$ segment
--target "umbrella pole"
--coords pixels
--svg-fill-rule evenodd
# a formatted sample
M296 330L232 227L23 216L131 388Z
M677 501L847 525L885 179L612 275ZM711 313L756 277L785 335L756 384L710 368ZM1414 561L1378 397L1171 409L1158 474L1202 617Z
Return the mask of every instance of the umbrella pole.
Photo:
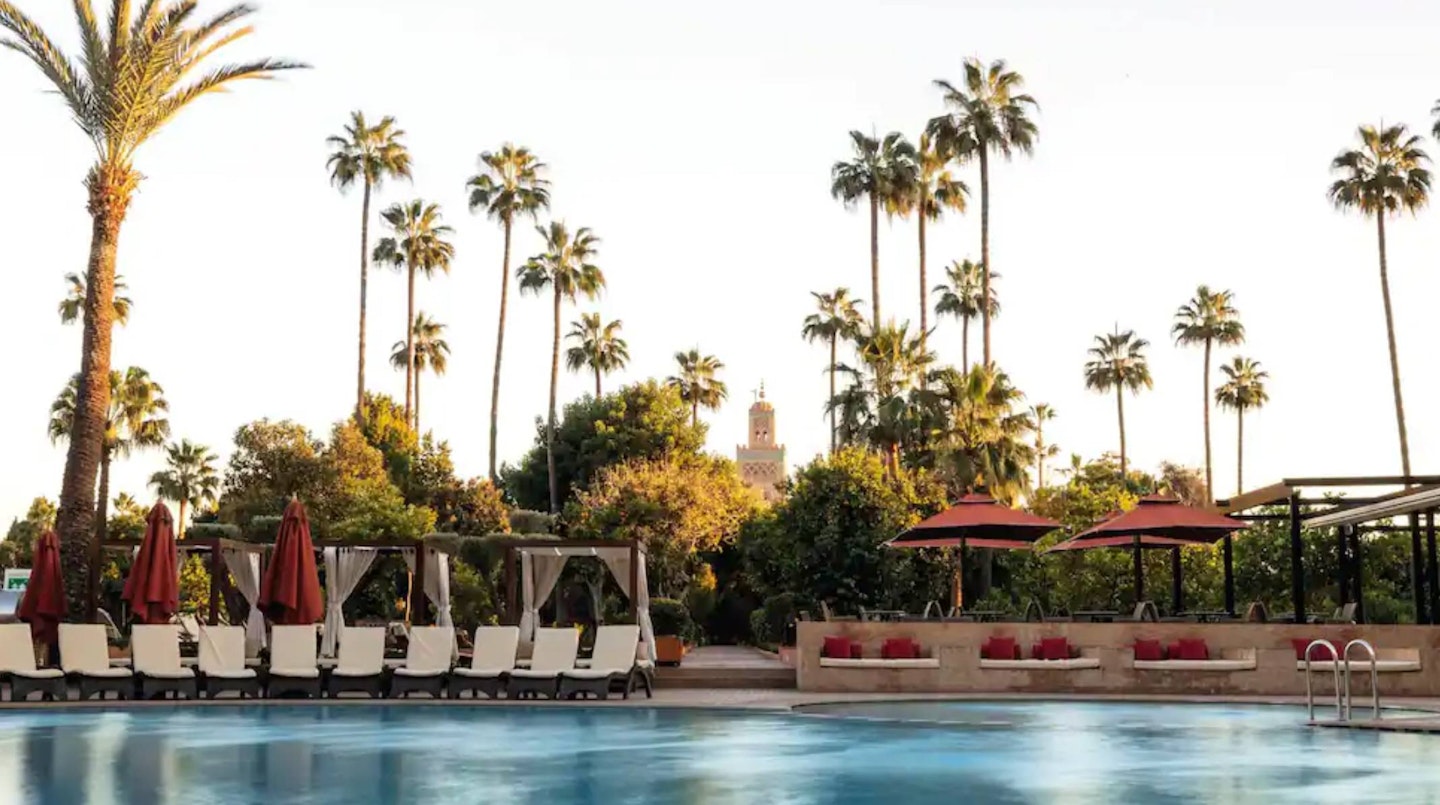
M965 539L961 537L955 557L955 562L953 586L953 607L956 612L962 611L964 606L964 582L965 560Z
M1172 616L1178 615L1183 610L1181 548L1177 546L1171 549L1172 595Z
M1137 606L1145 600L1141 539L1139 535L1135 535L1132 548L1133 573L1134 577L1135 602Z

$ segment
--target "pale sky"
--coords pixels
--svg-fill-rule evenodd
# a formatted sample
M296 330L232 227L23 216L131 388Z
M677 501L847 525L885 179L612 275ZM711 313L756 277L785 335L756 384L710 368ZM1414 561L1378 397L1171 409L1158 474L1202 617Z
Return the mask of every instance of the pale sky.
M996 167L992 179L992 260L1004 309L995 329L996 358L1034 402L1050 402L1060 413L1046 433L1065 451L1092 457L1117 448L1114 398L1085 391L1081 371L1092 336L1118 324L1148 338L1155 389L1125 404L1132 465L1151 470L1163 460L1201 464L1201 352L1170 345L1171 316L1200 283L1233 290L1250 338L1241 351L1270 370L1271 406L1247 419L1247 487L1297 475L1399 472L1372 224L1328 207L1328 163L1361 122L1400 121L1429 136L1429 109L1440 92L1440 9L1409 2L965 2L651 3L267 0L243 52L305 59L317 69L202 101L139 153L145 180L123 233L119 263L136 304L131 324L115 333L115 366L143 365L167 390L174 433L229 455L234 429L258 417L293 418L322 435L353 406L359 194L341 195L327 184L325 136L339 132L352 108L399 118L416 162L414 183L387 186L376 207L418 196L439 203L457 234L453 274L420 285L418 307L449 326L450 374L424 380L423 425L451 442L461 474L484 474L501 240L498 227L467 212L464 186L479 153L509 140L530 146L552 167L554 215L597 232L610 289L600 302L566 310L565 324L592 309L623 319L633 363L606 387L672 372L674 351L697 346L725 361L730 403L711 415L710 449L729 456L743 439L750 392L764 379L793 466L826 448L824 350L798 338L814 291L845 285L869 299L867 220L829 198L829 166L847 155L849 130L918 132L943 107L933 78L959 79L963 57L1006 58L1042 104L1035 157ZM79 329L57 323L63 273L84 270L90 233L82 184L90 148L28 61L0 52L0 145L10 156L0 190L0 235L6 247L0 323L13 358L3 400L0 517L20 515L35 495L57 496L65 453L45 437L48 405L78 366ZM1391 223L1391 277L1415 471L1439 471L1440 425L1430 412L1440 388L1429 357L1440 323L1428 310L1439 289L1440 212ZM512 462L529 446L547 394L551 315L545 301L511 295L499 453ZM404 280L380 272L371 281L369 384L400 397L404 382L385 360L404 328ZM881 226L884 315L918 319L914 223ZM930 228L931 283L950 258L979 257L978 207ZM1234 490L1235 418L1217 413L1213 427L1217 492ZM22 0L18 4L72 50L76 39L68 3ZM154 452L118 464L111 489L150 498L143 482L162 462ZM959 362L959 324L947 319L933 340L945 360ZM585 394L591 379L564 374L561 401ZM538 251L539 236L519 230L516 258ZM960 169L978 197L975 169Z

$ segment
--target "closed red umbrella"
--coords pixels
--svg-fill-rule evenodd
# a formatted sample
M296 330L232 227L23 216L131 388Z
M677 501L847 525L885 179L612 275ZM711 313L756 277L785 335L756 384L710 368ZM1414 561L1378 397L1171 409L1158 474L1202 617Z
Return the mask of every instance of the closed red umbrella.
M30 624L33 639L38 642L54 645L58 642L58 625L68 612L61 569L59 543L58 538L52 530L47 530L38 539L35 546L31 574L18 610L18 618Z
M177 551L172 513L163 503L157 502L147 516L145 533L123 589L122 597L129 604L135 621L142 624L163 624L168 622L178 609L179 588Z
M273 623L281 625L302 625L315 623L323 618L323 604L305 507L297 500L293 500L286 508L269 564L262 581L258 604Z

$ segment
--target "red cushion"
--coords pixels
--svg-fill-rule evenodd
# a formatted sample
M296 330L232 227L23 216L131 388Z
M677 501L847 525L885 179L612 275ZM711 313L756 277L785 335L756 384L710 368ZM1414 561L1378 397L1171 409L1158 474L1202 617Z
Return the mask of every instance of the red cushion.
M824 644L822 650L822 656L833 658L849 658L851 653L850 639L842 636L828 636L824 638Z
M1186 660L1209 660L1208 649L1203 639L1187 639L1183 638L1179 640L1179 659Z
M1142 661L1159 661L1164 659L1164 650L1159 640L1153 640L1137 639L1134 644L1134 650L1135 660Z
M882 645L881 655L882 659L910 659L918 657L918 645L911 638L905 637L898 638L887 638Z
M863 657L862 644L858 641L852 641L850 647L850 657L853 659L862 659Z
M1014 637L1007 637L993 636L988 638L982 650L982 657L989 659L999 659L1006 660L1018 657L1019 648Z
M1296 638L1291 641L1295 651L1297 660L1304 661L1306 650L1314 640L1313 638ZM1312 653L1311 657L1312 661L1329 661L1335 659L1333 651L1328 647L1323 645L1316 648Z
M1041 639L1042 659L1049 660L1061 660L1070 658L1070 650L1067 639L1063 637L1051 637Z

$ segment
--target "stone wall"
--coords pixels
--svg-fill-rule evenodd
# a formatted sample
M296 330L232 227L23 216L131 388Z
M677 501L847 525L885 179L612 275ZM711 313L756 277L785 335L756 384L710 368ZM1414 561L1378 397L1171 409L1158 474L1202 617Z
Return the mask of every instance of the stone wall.
M1243 623L957 623L801 622L797 631L797 684L800 691L893 693L982 692L1151 694L1304 695L1304 673L1297 669L1292 639L1327 639L1342 649L1346 641L1357 638L1367 639L1383 657L1399 653L1419 658L1421 671L1380 674L1381 695L1440 697L1440 627L1381 625L1326 625L1316 626ZM1100 658L1100 668L1079 670L997 670L980 668L980 646L991 636L1014 636L1025 652L1043 637L1064 636L1085 654ZM1212 656L1254 652L1256 668L1242 671L1139 670L1133 667L1133 643L1137 638L1156 639L1167 645L1182 638L1204 638ZM862 643L865 658L878 658L886 637L909 637L921 644L923 656L939 658L939 669L821 668L821 649L825 636L840 635ZM1357 701L1370 690L1368 666L1352 663L1353 688ZM1334 694L1329 672L1315 675L1316 694Z

